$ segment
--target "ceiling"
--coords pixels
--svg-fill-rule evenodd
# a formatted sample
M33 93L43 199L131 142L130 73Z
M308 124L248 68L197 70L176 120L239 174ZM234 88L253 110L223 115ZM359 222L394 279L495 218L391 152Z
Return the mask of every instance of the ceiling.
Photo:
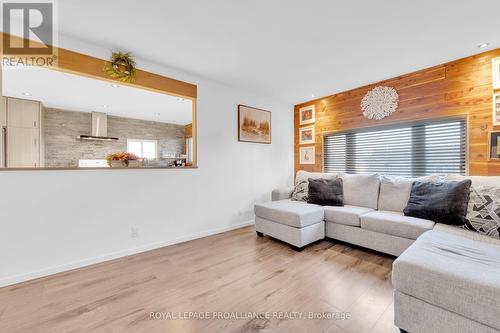
M152 0L148 1L130 0L59 0L59 27L62 34L114 50L130 51L139 58L197 74L226 84L269 96L291 103L295 103L357 87L494 48L500 47L500 0L380 0L376 1L362 0L238 0ZM488 48L478 49L478 44L491 43Z
M90 112L95 111L104 112L110 115L183 125L191 123L192 114L191 101L180 99L176 97L123 85L115 88L108 82L42 68L21 68L4 68L2 72L3 80L3 95L7 96L41 101L47 108L56 108L71 111Z

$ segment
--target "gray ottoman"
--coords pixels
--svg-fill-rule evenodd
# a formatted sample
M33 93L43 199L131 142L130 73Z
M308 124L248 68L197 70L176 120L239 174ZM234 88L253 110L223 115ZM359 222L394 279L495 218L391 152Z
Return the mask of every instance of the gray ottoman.
M324 212L323 207L299 201L293 201L289 199L257 204L255 205L254 209L256 217L255 222L256 231L259 236L267 235L285 242L292 245L294 249L300 251L305 246L316 241L324 239L325 235Z
M500 246L477 241L442 231L433 230L424 233L393 263L392 281L395 291L395 325L409 332L472 333L500 332Z

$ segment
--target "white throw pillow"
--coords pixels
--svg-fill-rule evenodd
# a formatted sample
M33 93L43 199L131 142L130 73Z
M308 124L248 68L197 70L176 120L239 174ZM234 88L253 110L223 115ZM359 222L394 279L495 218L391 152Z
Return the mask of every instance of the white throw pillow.
M365 207L377 209L380 183L379 175L374 174L370 175L352 174L345 174L340 176L343 180L344 204L349 205Z
M409 199L414 179L399 177L385 176L381 176L380 193L378 203L378 209L381 210L399 212L403 212L403 211L407 204Z

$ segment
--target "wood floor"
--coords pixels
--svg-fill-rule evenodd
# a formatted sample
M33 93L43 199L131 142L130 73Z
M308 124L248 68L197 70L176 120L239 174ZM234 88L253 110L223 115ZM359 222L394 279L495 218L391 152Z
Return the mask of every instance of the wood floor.
M398 332L393 323L393 295L390 279L393 258L346 245L325 241L308 247L300 253L293 251L287 245L267 237L256 237L255 232L249 227L108 262L0 289L0 332L220 332ZM308 317L309 313L350 313L350 320L336 320L297 318L301 314ZM229 319L192 320L167 317L197 315L206 312L223 312L218 316L229 316ZM151 318L151 312L155 313L160 319Z

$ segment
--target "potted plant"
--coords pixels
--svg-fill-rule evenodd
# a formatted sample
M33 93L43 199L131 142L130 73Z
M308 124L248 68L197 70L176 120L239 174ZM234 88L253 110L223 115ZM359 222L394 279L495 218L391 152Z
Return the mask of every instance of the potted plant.
M139 167L140 165L139 157L131 153L123 152L118 152L120 153L116 153L108 155L106 159L109 166L114 168L127 167Z

